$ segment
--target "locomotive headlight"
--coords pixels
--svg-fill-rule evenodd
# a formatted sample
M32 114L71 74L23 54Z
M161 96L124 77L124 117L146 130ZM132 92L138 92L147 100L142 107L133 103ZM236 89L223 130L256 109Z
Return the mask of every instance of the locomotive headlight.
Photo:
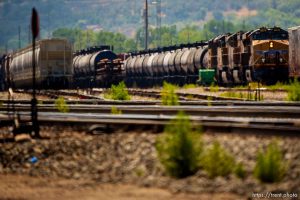
M265 63L265 58L262 58L262 62Z
M274 45L273 42L270 42L270 48L273 48Z

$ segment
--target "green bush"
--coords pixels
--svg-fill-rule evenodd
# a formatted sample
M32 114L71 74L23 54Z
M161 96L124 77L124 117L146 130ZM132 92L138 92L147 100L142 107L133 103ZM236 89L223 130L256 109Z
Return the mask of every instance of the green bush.
M266 88L274 92L277 90L284 89L285 89L289 86L281 82L276 82L276 84L274 85L265 86L268 87Z
M109 91L105 96L105 98L107 98L115 100L130 100L130 96L126 87L125 83L123 81L121 82L117 85L112 85Z
M219 86L217 85L214 84L216 83L212 83L210 86L210 92L218 92L219 90Z
M119 110L117 107L113 106L111 108L111 114L116 115L121 115L122 114L122 110Z
M184 84L183 89L190 89L198 87L194 84Z
M162 99L162 104L164 105L171 106L175 105L179 105L177 93L176 95L175 91L177 87L174 85L170 84L166 82L163 83L163 88L161 93Z
M287 85L288 99L290 101L300 101L300 83L296 78L293 82L292 81L288 87Z
M207 106L212 106L212 102L211 102L213 99L213 97L209 96L207 98Z
M208 149L205 152L201 161L203 169L207 172L210 178L213 178L219 176L226 176L230 174L233 170L235 165L235 161L233 157L223 148L221 146L218 142L214 142L212 146Z
M156 148L158 155L160 161L164 167L166 171L170 176L178 178L182 178L187 176L192 175L199 169L200 165L199 161L202 151L202 146L201 131L193 130L193 129L188 116L183 113L179 113L176 118L172 120L170 124L166 126L164 133L157 138L156 144Z
M236 176L242 179L244 179L246 176L246 172L244 168L244 165L240 162L235 166L235 170L234 171Z
M260 181L268 183L279 182L284 176L287 167L283 160L282 153L278 146L276 142L273 142L269 144L267 149L265 153L261 150L260 150L257 156L257 160L254 172L255 177L259 179Z
M55 107L59 110L57 111L65 113L69 112L69 107L66 102L64 98L60 96L61 97L58 97L55 101Z

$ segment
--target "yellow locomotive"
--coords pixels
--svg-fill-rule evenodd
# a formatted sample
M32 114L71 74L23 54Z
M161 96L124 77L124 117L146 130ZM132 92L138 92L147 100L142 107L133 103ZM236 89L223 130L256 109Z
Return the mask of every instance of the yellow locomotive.
M288 32L278 27L268 28L263 27L254 31L244 32L240 32L232 34L227 34L221 35L209 41L209 68L216 69L216 78L219 84L238 84L256 81L260 81L266 83L275 83L278 81L284 81L288 79L288 69L289 49Z

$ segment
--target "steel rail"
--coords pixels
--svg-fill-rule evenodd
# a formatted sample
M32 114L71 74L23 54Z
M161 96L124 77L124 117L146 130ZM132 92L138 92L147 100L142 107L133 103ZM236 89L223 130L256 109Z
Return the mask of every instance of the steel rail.
M265 117L274 118L293 118L295 119L300 118L300 107L294 106L287 106L289 107L281 106L223 106L188 106L190 105L182 106L172 106L150 105L81 105L72 104L68 105L68 112L79 113L111 113L112 107L114 107L121 111L124 114L165 114L174 115L181 111L182 111L189 115L198 116L224 116L231 117L229 116L240 117L257 117L261 118ZM58 112L58 107L55 105L45 105L41 104L43 105L38 105L38 110L44 112ZM14 107L16 111L27 111L30 109L29 105L16 104ZM0 111L4 113L8 110L5 105L0 107Z
M227 100L219 101L211 100L213 101L201 100L195 100L193 101L179 101L179 105L197 105L202 106L200 105L207 106L262 106L266 107L273 106L300 107L300 102L277 101L261 101L263 102L249 101ZM161 101L157 100L137 100L123 101L113 100L91 99L80 99L78 100L65 100L66 105L67 104L77 104L88 105L92 104L97 105L161 105L162 103ZM15 100L13 101L5 99L0 99L0 103L2 103L2 106L6 104L29 104L31 100L21 99ZM55 103L55 99L46 99L44 100L40 99L39 102L43 104L53 104Z
M164 126L170 123L170 120L174 119L175 115L158 115L128 114L119 115L103 114L57 113L53 113L39 112L39 121L40 125L58 125L62 126L69 125L89 126L97 124L100 125L115 125L120 127L131 125L136 127L143 126L148 126L149 128L157 126ZM201 126L205 129L215 129L232 132L237 131L248 131L255 134L259 131L264 134L278 134L282 135L289 134L300 136L300 120L284 119L268 119L227 117L224 117L191 116L190 119L193 125ZM19 115L24 122L30 119L29 112L23 112ZM9 120L8 116L4 115L0 115L0 120L2 123Z

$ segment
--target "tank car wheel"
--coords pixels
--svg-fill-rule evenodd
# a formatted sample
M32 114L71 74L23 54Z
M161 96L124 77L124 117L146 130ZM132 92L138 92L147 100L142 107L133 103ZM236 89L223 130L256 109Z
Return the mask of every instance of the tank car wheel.
M253 77L252 74L253 74L251 69L246 69L245 72L245 78L247 82L252 82L253 81Z
M243 77L242 72L237 69L234 69L232 73L233 75L233 80L235 84L239 84L243 82L243 78L241 77Z
M221 74L222 80L223 83L227 85L228 85L232 84L233 80L232 82L233 77L232 79L232 73L230 71L226 70L227 71L223 70L222 70Z

